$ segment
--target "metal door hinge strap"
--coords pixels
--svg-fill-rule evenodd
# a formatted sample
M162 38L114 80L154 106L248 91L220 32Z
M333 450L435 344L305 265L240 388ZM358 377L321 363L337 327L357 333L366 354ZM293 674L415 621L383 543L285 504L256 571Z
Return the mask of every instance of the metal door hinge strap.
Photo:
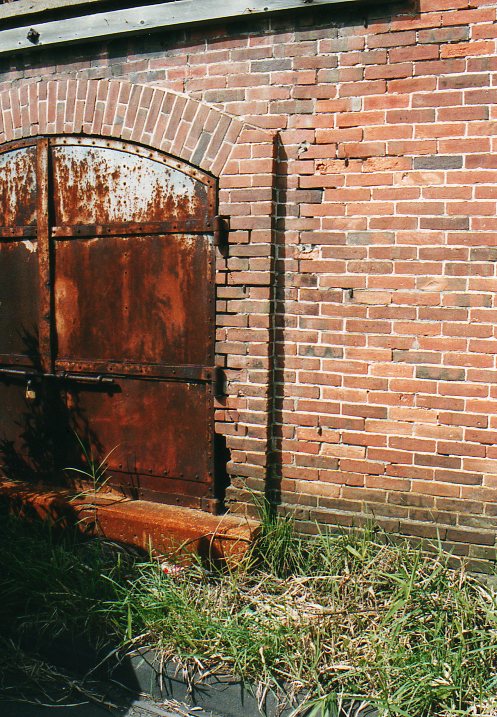
M216 366L213 370L212 379L213 393L216 398L221 398L225 396L227 388L226 375L224 371L221 367Z
M228 248L229 238L229 217L219 215L214 217L214 245L219 247L222 250Z
M37 230L36 225L32 225L28 226L0 226L0 238L6 238L29 237L36 236Z
M60 225L52 227L51 232L52 237L57 238L76 239L84 237L109 236L123 236L139 234L148 235L177 234L205 234L213 231L213 224L211 220L207 218L174 221L152 222L125 222L99 225L95 224L89 225Z

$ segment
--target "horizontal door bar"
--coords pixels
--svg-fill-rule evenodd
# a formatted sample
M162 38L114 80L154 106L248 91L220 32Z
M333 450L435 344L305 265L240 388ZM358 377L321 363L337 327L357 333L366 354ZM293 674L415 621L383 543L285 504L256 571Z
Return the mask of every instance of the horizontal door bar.
M112 383L116 377L130 378L139 377L154 379L193 380L208 382L219 380L219 369L215 367L183 366L170 366L106 363L102 362L80 363L65 361L57 361L55 373L43 372L33 368L22 368L0 367L0 375L28 378L45 378L74 380L95 383Z
M128 362L90 361L86 362L65 360L57 360L55 365L57 372L61 370L73 374L78 372L85 373L106 374L114 376L137 377L156 379L212 381L215 376L216 368L203 366L183 365L178 366L155 364L143 364Z
M35 361L32 358L32 357L26 354L0 354L0 365L4 365L11 366L9 365L20 366L28 366L30 370L33 370Z
M10 227L2 226L0 228L0 237L3 238L28 237L36 236L37 232L37 225L30 225L28 226L14 226Z
M44 374L38 371L30 369L24 369L16 368L18 369L0 367L0 378L3 376L10 376L24 378L28 379L33 378L41 378L48 377L53 378L56 376L53 374Z
M75 381L96 384L114 384L114 379L110 377L100 375L74 374L66 372L61 372L51 373L28 369L14 368L8 368L0 367L0 377L7 376L19 377L25 379L57 379Z
M133 222L120 223L100 225L88 225L54 226L51 231L53 238L75 238L87 236L115 236L139 234L149 235L154 234L187 233L192 233L205 234L213 231L213 221L207 218L201 222L195 220L156 222L145 223Z

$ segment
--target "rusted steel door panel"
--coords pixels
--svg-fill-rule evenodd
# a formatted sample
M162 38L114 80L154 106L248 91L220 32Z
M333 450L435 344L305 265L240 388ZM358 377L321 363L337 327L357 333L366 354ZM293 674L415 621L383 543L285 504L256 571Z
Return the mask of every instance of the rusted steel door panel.
M160 222L170 219L177 221L187 220L205 224L209 216L209 202L213 200L210 186L168 164L166 156L151 152L133 153L133 146L115 142L104 143L100 146L80 140L78 144L69 145L65 143L52 148L52 159L54 190L54 222L55 226L80 225L102 225L126 222Z
M27 146L0 154L0 227L25 227L34 225L36 221L36 146Z
M19 362L25 365L36 364L38 355L38 263L36 233L37 184L36 172L37 145L20 143L11 151L0 153L0 361L10 364ZM21 239L29 233L33 238Z
M27 367L37 370L39 366L39 295L38 276L39 268L36 235L37 184L36 177L37 148L33 143L17 143L8 151L0 154L0 363L9 371L22 370ZM41 463L40 442L36 436L39 420L26 396L27 383L23 377L5 373L0 376L0 465L16 477L32 479Z
M29 426L33 424L32 415L32 408L25 399L26 385L22 380L0 376L0 461L7 477L28 480L32 480L34 471L33 464L26 445L25 434Z
M67 422L65 401L56 382L33 381L28 384L24 379L0 375L0 466L4 474L11 479L52 482L57 479L56 466L60 465L62 457L60 450L66 439L65 435ZM28 399L27 393L33 397Z
M206 508L215 494L213 443L214 309L214 239L215 181L198 170L162 154L119 142L84 138L43 138L13 145L0 156L0 453L0 465L10 476L34 479L67 475L66 467L86 467L79 439L90 445L100 460L107 454L113 483L135 497Z
M130 492L143 498L143 490L156 493L165 503L169 493L173 503L177 495L190 495L198 499L208 494L212 478L212 438L210 434L210 407L212 400L210 384L186 383L129 378L123 378L108 386L91 386L72 381L67 383L67 404L70 416L69 427L84 437L90 432L90 441L97 446L99 456L108 455L109 473L114 484L126 486Z
M38 335L38 261L36 240L17 241L0 239L0 362L25 364L38 366L39 360Z
M135 236L55 241L55 304L57 347L57 359L85 362L85 370L92 370L95 361L118 361L138 364L213 365L213 336L210 317L212 313L211 258L211 237L200 235L166 235L162 236Z

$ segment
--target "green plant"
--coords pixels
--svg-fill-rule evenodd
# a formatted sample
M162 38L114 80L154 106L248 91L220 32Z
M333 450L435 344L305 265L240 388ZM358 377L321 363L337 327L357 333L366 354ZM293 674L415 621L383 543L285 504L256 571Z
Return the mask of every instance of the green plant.
M90 486L79 492L74 498L91 495L95 497L99 491L103 489L111 477L107 475L109 457L114 453L118 446L114 446L102 459L95 458L94 449L90 443L88 447L75 431L75 435L80 447L86 468L66 467L65 470L75 474L81 478L84 483Z

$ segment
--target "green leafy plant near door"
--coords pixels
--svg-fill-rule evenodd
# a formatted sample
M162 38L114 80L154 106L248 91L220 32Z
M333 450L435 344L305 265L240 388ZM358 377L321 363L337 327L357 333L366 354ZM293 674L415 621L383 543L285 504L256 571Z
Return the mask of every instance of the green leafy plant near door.
M29 633L31 643L70 634L98 643L104 635L115 646L149 645L192 669L226 671L267 688L283 683L314 706L316 714L335 715L339 705L363 700L376 705L380 714L414 717L496 716L497 684L497 597L494 590L461 568L452 568L450 559L436 546L427 551L405 542L392 543L385 534L372 528L356 533L325 535L307 541L295 534L291 518L273 518L269 511L263 516L260 540L239 567L213 573L196 564L176 574L164 574L158 560L132 554L100 540L82 541L66 533L62 539L44 526L28 526L6 515L0 523L0 587L3 609L0 620L5 635L15 638Z
M118 446L114 446L102 459L96 457L91 443L86 444L75 431L76 439L81 449L82 456L86 468L66 467L65 471L73 474L82 481L85 487L82 492L78 493L75 498L83 496L91 496L96 497L97 493L103 489L109 481L110 477L107 473L109 464L109 459L116 450Z

